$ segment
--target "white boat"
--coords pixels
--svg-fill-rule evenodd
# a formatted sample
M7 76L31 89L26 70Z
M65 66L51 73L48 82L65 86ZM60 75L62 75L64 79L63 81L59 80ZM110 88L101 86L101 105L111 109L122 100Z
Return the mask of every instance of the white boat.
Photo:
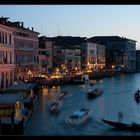
M65 120L67 124L74 125L76 125L77 126L82 124L88 120L91 114L91 110L88 108L81 108L81 110L77 111L76 111L70 116Z

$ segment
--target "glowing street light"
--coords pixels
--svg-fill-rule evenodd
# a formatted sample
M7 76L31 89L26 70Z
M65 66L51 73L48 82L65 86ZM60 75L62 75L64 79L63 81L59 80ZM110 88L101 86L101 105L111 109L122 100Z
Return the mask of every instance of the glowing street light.
M29 81L32 73L32 72L29 70L27 74L29 75Z
M113 71L115 67L113 64L112 67Z
M75 68L76 72L78 69L76 66Z
M59 72L59 68L57 68L56 70L57 74Z

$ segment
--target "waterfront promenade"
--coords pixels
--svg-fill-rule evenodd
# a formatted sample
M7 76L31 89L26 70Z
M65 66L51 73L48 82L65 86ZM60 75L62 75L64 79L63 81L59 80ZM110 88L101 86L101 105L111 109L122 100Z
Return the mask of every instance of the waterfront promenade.
M67 75L62 78L47 79L43 78L41 80L39 76L39 78L33 77L31 78L29 82L38 83L39 86L44 86L49 87L51 88L52 86L67 85L76 84L76 82L73 81L76 79L77 75ZM110 77L122 74L124 72L118 72L114 71L111 69L109 70L96 72L90 73L85 73L89 76L89 80L93 80L100 79L106 77ZM81 83L80 82L78 83L77 81L77 84Z

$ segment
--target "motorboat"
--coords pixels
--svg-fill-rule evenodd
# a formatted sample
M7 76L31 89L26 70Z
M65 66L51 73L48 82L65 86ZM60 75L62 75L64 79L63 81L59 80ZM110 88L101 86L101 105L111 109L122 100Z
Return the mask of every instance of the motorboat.
M121 129L125 130L129 130L134 131L139 130L140 132L140 124L135 123L133 122L128 124L120 122L116 122L103 119L102 120L103 122L114 127L115 128L119 129L123 130Z
M59 92L57 98L60 100L64 99L65 93L64 92L60 92L60 94Z
M92 99L98 96L100 96L103 91L102 89L96 88L93 90L88 92L87 95L89 99Z
M81 110L77 111L76 111L65 120L66 123L70 125L78 126L82 124L88 120L91 114L91 110L88 108L81 108Z
M57 96L58 99L65 99L63 98L72 94L68 91L63 91L57 94Z
M61 109L63 104L63 100L59 99L57 99L53 102L52 103L50 106L49 110L52 112L59 112Z

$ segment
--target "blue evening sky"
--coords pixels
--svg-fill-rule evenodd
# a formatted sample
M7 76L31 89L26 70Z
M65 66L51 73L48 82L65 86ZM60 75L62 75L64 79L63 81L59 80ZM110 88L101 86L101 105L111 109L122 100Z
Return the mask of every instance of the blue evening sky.
M137 41L137 48L140 49L140 5L0 5L0 16L9 17L10 17L9 21L23 21L25 26L30 28L33 27L35 31L40 32L40 36L44 35L47 36L56 36L60 35L67 36L79 36L83 37L104 36L104 35L109 36L116 35L121 37L123 36L127 38L132 39Z

